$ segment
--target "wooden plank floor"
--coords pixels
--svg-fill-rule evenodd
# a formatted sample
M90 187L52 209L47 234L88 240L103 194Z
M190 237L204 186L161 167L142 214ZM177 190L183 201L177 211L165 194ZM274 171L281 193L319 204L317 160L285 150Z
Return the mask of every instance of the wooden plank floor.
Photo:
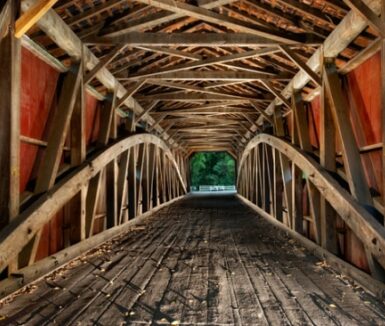
M3 302L0 311L3 319L0 325L140 325L144 324L223 325L385 325L385 306L350 280L342 277L310 254L297 243L287 237L246 207L234 195L210 196L195 195L182 200L157 212L140 227L106 244L35 284L8 302Z

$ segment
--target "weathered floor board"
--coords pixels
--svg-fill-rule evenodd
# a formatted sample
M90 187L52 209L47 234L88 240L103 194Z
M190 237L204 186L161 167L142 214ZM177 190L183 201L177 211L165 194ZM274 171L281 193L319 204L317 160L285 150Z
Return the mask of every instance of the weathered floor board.
M239 202L234 195L193 195L157 212L141 226L106 244L33 285L22 294L0 304L1 325L137 325L146 324L225 325L385 325L385 306L350 280L340 275L311 255L300 245L286 236Z

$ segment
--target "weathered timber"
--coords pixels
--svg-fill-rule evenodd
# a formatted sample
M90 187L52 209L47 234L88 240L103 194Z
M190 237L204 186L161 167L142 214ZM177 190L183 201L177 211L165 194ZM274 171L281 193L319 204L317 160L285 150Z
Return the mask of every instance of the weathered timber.
M117 36L93 36L86 39L84 43L99 45L114 45L123 44L134 47L145 46L190 46L223 47L246 47L275 46L281 43L270 39L247 33L200 34L196 33L149 33L131 32ZM299 44L299 42L293 42L293 44ZM313 44L319 44L319 42L313 42Z
M334 180L328 173L324 172L320 165L307 155L301 152L290 144L280 139L270 135L260 134L252 139L247 145L244 150L238 166L238 175L240 175L244 161L254 147L261 143L266 144L280 151L306 174L309 179L339 215L357 236L362 240L364 245L383 267L385 264L384 250L385 242L385 231L383 227L363 206Z
M14 1L8 0L3 3L3 7L0 10L0 96L1 99L0 110L0 177L1 181L0 188L0 229L10 222L19 213L20 197L19 191L20 183L20 176L19 172L20 164L20 90L21 50L20 41L14 38L13 31L18 10L18 1ZM14 260L9 268L11 272L17 269L18 265L16 255Z
M177 165L171 153L163 141L155 136L148 134L141 134L132 136L115 143L93 159L91 164L87 161L74 172L56 184L53 188L41 195L39 199L2 230L0 234L0 271L4 269L12 258L15 257L53 215L59 209L78 191L93 178L116 157L133 146L146 143L152 143L161 149L173 168L177 170L177 177L185 193L186 191L185 186Z

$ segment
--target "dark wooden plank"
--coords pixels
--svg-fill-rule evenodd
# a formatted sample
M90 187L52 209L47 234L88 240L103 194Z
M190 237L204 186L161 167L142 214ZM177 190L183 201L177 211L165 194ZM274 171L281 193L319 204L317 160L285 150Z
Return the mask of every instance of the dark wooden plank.
M20 182L19 172L20 164L20 81L21 59L21 48L20 41L15 38L12 33L14 29L16 16L18 12L18 1L5 1L0 11L0 96L1 100L0 121L0 177L1 181L0 188L0 230L19 214L20 195L19 192ZM18 264L16 258L9 267L10 271L17 270Z
M63 269L36 283L37 288L33 293L16 295L13 301L2 305L2 313L6 318L0 324L70 325L75 324L187 324L191 325L208 324L278 325L283 324L383 324L385 320L385 309L381 301L376 299L367 291L357 287L350 277L343 276L312 254L318 246L272 219L272 224L244 205L234 195L198 196L189 197L157 212L146 222L142 222L142 228L130 231L98 248L98 254L92 253L68 265ZM290 238L286 233L297 236L303 243Z

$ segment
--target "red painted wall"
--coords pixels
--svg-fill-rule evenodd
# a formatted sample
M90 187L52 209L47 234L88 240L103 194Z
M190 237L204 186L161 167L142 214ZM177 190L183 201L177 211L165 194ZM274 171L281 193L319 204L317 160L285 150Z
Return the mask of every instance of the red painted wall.
M47 122L57 106L56 91L59 73L38 58L26 49L22 49L21 74L21 134L39 140L46 140L45 130ZM64 206L51 220L43 229L41 240L39 244L36 259L39 260L64 248L64 229L66 211ZM32 180L36 177L34 167L39 156L39 146L21 142L20 191L23 192L27 189L28 182ZM99 117L99 102L87 93L85 94L86 110L86 139L87 145L90 145L96 140L99 129L100 118Z
M380 54L377 53L347 75L344 85L349 103L351 120L353 127L357 144L361 147L375 144L381 142L381 135L382 131L381 120L381 74L381 63ZM368 184L379 193L382 191L382 163L381 150L360 155ZM346 232L346 258L358 267L368 270L364 249L360 240L349 230Z
M59 75L59 73L39 59L26 49L22 49L21 72L21 134L25 136L31 137L36 139L43 140L43 134L45 127L55 95L56 86ZM20 187L21 192L25 190L28 181L30 180L33 167L38 151L38 146L28 144L21 142L21 149Z
M361 147L375 144L381 142L382 127L381 122L381 62L380 55L378 52L343 78L343 89L349 104L351 122L357 143ZM381 149L367 153L361 154L361 158L368 184L380 194L382 190L382 162ZM347 228L343 238L343 249L346 259L360 268L368 271L368 266L363 247L361 241ZM313 146L317 146L316 138L319 137L320 99L318 97L311 102L309 109L309 124L310 136ZM337 224L339 228L345 225L339 218ZM340 151L340 142L337 135L337 151Z
M357 142L361 147L382 142L381 141L382 128L381 123L381 91L380 87L381 83L381 64L380 53L373 56L347 75L347 82L344 88L348 90L348 99L351 111L352 121ZM373 188L380 192L382 188L382 166L381 151L377 151L361 155L363 162L368 183Z
M315 148L319 148L320 126L320 112L321 108L320 97L318 96L310 103L308 113L309 128L310 138L311 143Z

